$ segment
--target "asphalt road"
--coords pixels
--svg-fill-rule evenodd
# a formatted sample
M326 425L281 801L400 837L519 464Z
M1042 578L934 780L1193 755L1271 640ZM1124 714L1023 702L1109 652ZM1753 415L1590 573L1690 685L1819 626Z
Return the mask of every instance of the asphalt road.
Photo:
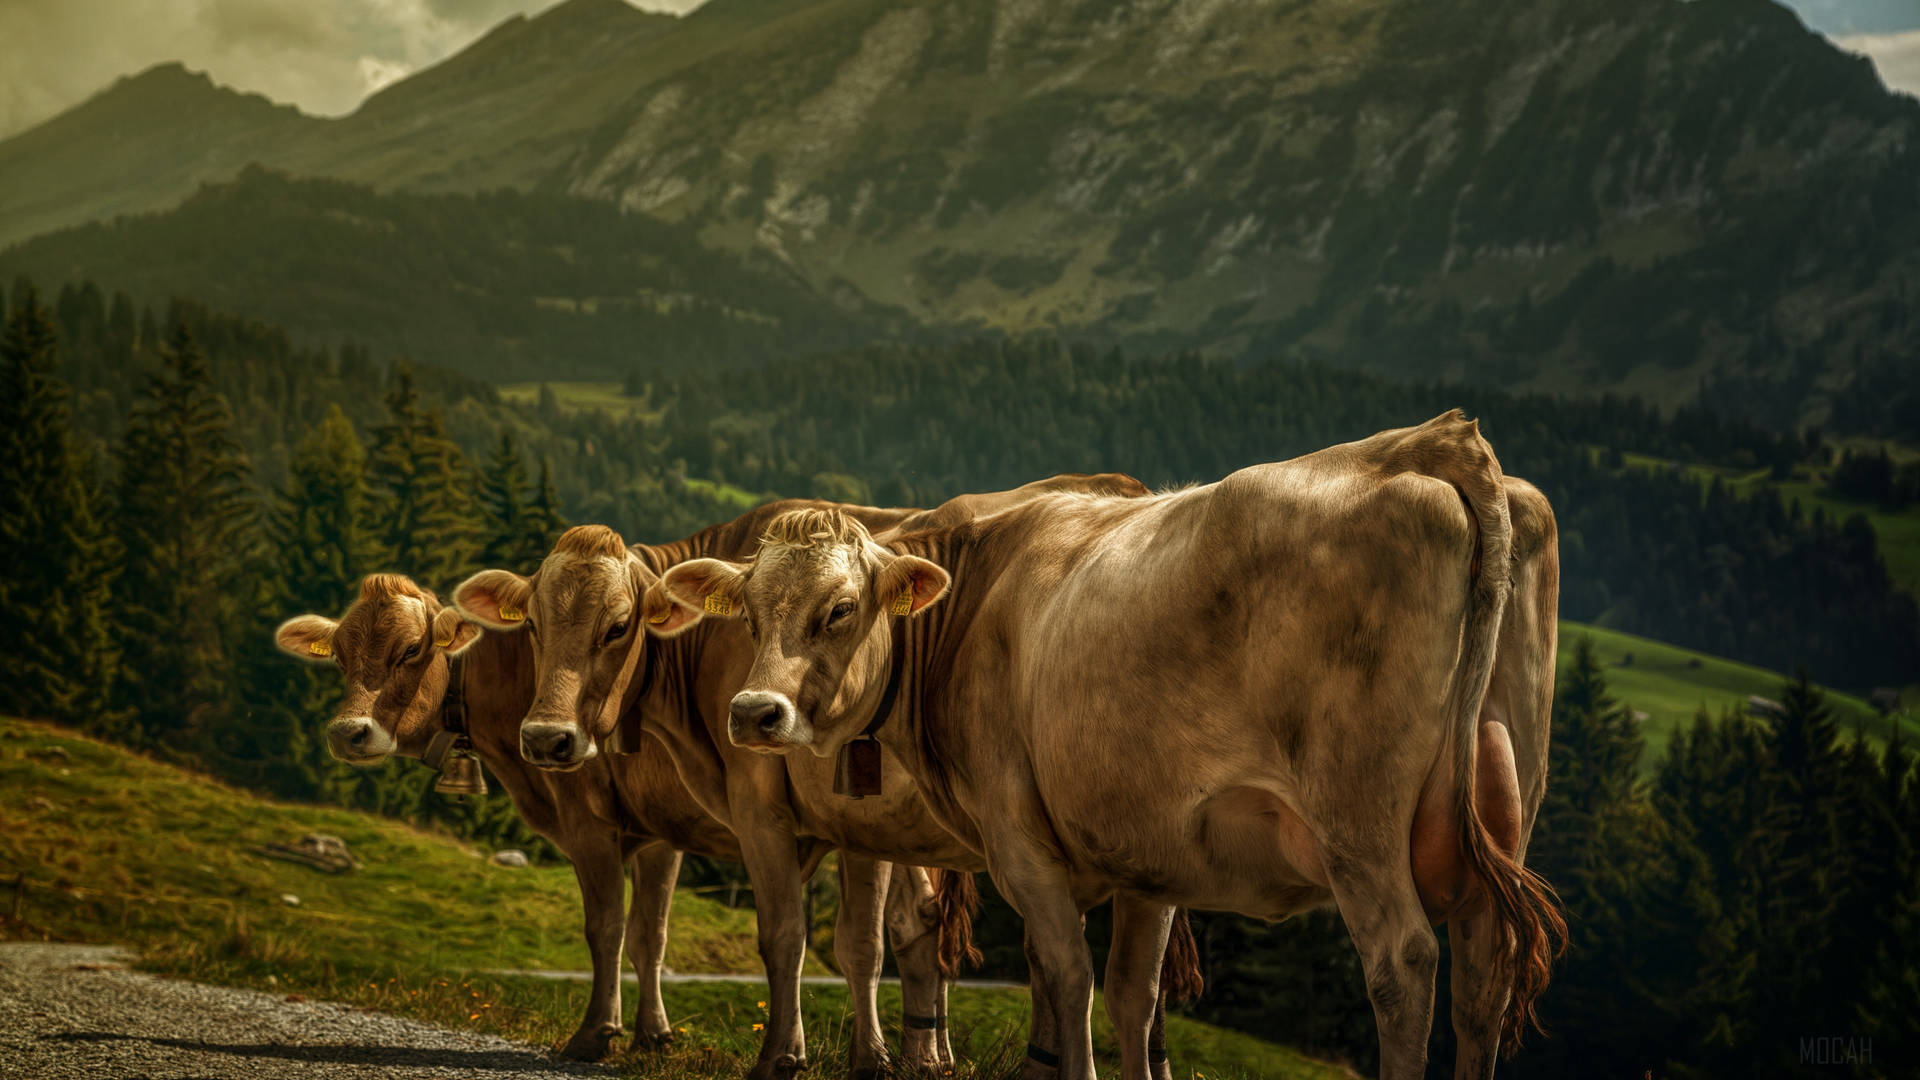
M0 943L0 1077L4 1080L202 1080L350 1080L381 1078L527 1078L531 1080L613 1076L612 1070L562 1061L539 1049L493 1037L453 1031L325 1002L291 1002L270 994L169 980L125 969L122 954L109 947L29 943Z

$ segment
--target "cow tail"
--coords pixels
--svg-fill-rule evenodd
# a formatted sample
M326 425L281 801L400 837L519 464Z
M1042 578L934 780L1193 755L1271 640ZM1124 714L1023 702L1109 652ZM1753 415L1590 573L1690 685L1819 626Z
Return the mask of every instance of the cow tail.
M1160 985L1167 1002L1177 1004L1197 999L1203 991L1204 981L1200 968L1197 944L1193 935L1187 910L1181 907L1175 910L1161 971Z
M963 966L977 968L983 961L983 955L973 942L973 919L979 903L978 884L973 874L930 867L928 873L931 880L933 916L938 928L938 969L945 979L957 978Z
M1566 927L1553 892L1546 882L1499 848L1479 814L1476 789L1480 714L1495 662L1498 636L1511 586L1512 523L1500 465L1473 422L1466 441L1476 459L1447 478L1461 492L1478 538L1469 610L1461 660L1447 708L1457 741L1452 756L1463 852L1469 869L1486 894L1498 937L1491 978L1507 987L1511 998L1499 1032L1503 1046L1511 1053L1528 1027L1543 1031L1536 1010L1537 1000L1549 982L1552 963L1564 947Z

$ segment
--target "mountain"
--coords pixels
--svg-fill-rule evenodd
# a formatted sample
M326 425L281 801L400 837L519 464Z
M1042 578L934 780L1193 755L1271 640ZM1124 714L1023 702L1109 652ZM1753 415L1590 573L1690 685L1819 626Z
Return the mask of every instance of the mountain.
M1840 52L1768 0L1486 0L1450 6L1376 0L1353 3L894 3L828 0L791 11L725 55L655 81L564 169L569 190L697 224L713 242L775 253L819 289L843 283L937 323L972 323L1014 331L1062 327L1138 344L1304 352L1413 375L1446 374L1565 388L1625 383L1662 393L1692 393L1701 377L1794 379L1808 349L1826 378L1853 353L1911 352L1920 335L1907 298L1920 271L1920 103L1886 93L1867 61ZM1796 402L1826 387L1795 386Z
M790 353L854 345L891 333L893 321L870 304L851 310L825 303L776 265L757 266L702 244L692 229L566 194L499 191L484 194L381 192L345 181L296 178L251 165L232 181L204 186L174 210L67 229L0 251L0 282L23 276L49 285L86 278L127 292L135 303L161 308L180 296L284 327L303 343L333 345L349 339L384 357L404 356L493 380L621 379L631 371L758 363Z
M1061 332L1145 348L1204 348L1229 355L1295 354L1417 377L1442 375L1563 391L1623 387L1670 399L1702 394L1780 425L1825 418L1835 397L1860 397L1854 373L1905 362L1920 344L1912 297L1920 269L1920 102L1885 92L1867 60L1841 52L1770 0L1475 0L1444 6L1401 0L916 0L714 0L681 19L645 15L613 0L572 0L536 18L510 21L456 57L382 91L350 117L233 135L201 176L250 157L297 174L353 179L391 190L565 192L680 224L712 246L773 264L842 308L894 308L926 327ZM35 172L0 171L0 204L44 207L30 220L0 214L0 238L179 198L178 183L128 183L111 209L60 190L91 159L76 148ZM101 143L90 107L48 123ZM19 146L45 127L0 145L0 163L29 155Z
M0 144L0 244L75 223L152 209L179 201L206 180L228 178L251 161L273 157L327 124L256 94L244 94L215 85L207 76L171 62L123 79L82 104Z

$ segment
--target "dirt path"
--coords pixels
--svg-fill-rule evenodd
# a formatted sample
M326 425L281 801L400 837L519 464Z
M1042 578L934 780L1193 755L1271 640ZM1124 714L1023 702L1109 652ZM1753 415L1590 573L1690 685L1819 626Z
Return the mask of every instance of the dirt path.
M246 1078L250 1080L356 1080L378 1078L506 1077L553 1080L565 1077L610 1077L611 1070L559 1061L541 1050L493 1037L446 1030L416 1022L319 1002L290 1003L275 995L162 979L123 968L123 954L109 947L26 943L0 943L0 1076L9 1080Z

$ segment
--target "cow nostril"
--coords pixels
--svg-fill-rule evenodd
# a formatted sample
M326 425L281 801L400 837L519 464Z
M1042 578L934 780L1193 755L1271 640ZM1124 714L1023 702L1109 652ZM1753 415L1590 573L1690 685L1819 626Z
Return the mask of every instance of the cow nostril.
M731 706L730 712L735 725L742 729L759 731L763 733L770 733L778 726L780 718L780 710L777 702L767 701L745 703L737 702Z
M357 749L363 748L370 738L371 734L371 725L364 725L357 728L349 740L350 746Z
M568 760L571 756L572 735L563 732L557 735L551 742L549 753L552 758L558 760Z

